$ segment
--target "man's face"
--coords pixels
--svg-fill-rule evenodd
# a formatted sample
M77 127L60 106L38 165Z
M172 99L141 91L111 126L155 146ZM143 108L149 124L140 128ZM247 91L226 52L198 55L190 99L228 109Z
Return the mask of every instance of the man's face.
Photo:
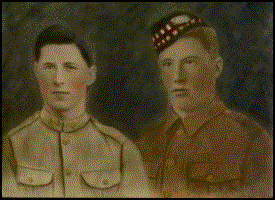
M198 40L191 38L181 38L176 42L172 45L159 54L159 64L161 73L161 77L168 95L169 102L172 107L177 110L184 111L191 111L197 107L210 100L214 96L215 92L215 84L217 76L216 67L216 63L211 57Z
M40 89L41 94L45 103L49 106L56 109L61 110L70 110L85 99L86 95L87 86L91 84L95 80L95 75L87 65L80 52L80 51L75 44L51 44L45 46L41 48L41 55L38 63L35 63L35 73L39 83Z

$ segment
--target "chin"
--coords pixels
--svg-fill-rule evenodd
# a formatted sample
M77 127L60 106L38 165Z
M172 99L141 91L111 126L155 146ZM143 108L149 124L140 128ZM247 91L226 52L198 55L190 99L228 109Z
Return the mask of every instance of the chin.
M190 112L195 109L195 107L187 105L183 105L179 106L175 105L177 106L174 106L175 110L187 112Z
M190 111L196 108L195 102L191 102L189 98L187 97L183 98L180 98L174 99L173 103L172 101L172 106L176 109L182 111Z
M64 110L70 110L72 106L70 105L66 102L57 102L49 104L54 110L59 110L64 111L62 110L66 111Z

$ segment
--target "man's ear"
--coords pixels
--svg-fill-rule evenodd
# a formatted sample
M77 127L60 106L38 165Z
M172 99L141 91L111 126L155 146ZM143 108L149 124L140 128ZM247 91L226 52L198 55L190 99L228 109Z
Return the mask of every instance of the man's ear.
M217 79L220 75L222 71L223 67L223 60L221 56L218 56L215 60L215 73L216 71L215 75Z
M89 69L88 67L89 72L88 70L89 75L88 84L89 86L94 83L96 79L97 67L94 65L92 65Z
M33 65L33 69L35 76L37 76L38 62L36 60Z

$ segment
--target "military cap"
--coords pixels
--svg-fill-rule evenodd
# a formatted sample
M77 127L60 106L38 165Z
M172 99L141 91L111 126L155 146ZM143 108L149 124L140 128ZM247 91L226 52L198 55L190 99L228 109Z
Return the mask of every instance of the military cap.
M178 39L185 33L191 29L195 27L199 27L203 26L206 27L210 27L210 26L206 24L203 20L196 16L188 13L180 11L176 11L176 12L171 13L160 20L151 27L151 31L153 44L155 50L158 54L166 48L173 44Z

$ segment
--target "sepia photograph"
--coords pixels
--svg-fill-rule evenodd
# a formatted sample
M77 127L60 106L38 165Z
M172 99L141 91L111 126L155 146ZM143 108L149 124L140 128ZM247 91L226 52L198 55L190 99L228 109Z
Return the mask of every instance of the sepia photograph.
M273 2L2 2L2 197L91 197L108 198L112 197L135 198L273 198Z

